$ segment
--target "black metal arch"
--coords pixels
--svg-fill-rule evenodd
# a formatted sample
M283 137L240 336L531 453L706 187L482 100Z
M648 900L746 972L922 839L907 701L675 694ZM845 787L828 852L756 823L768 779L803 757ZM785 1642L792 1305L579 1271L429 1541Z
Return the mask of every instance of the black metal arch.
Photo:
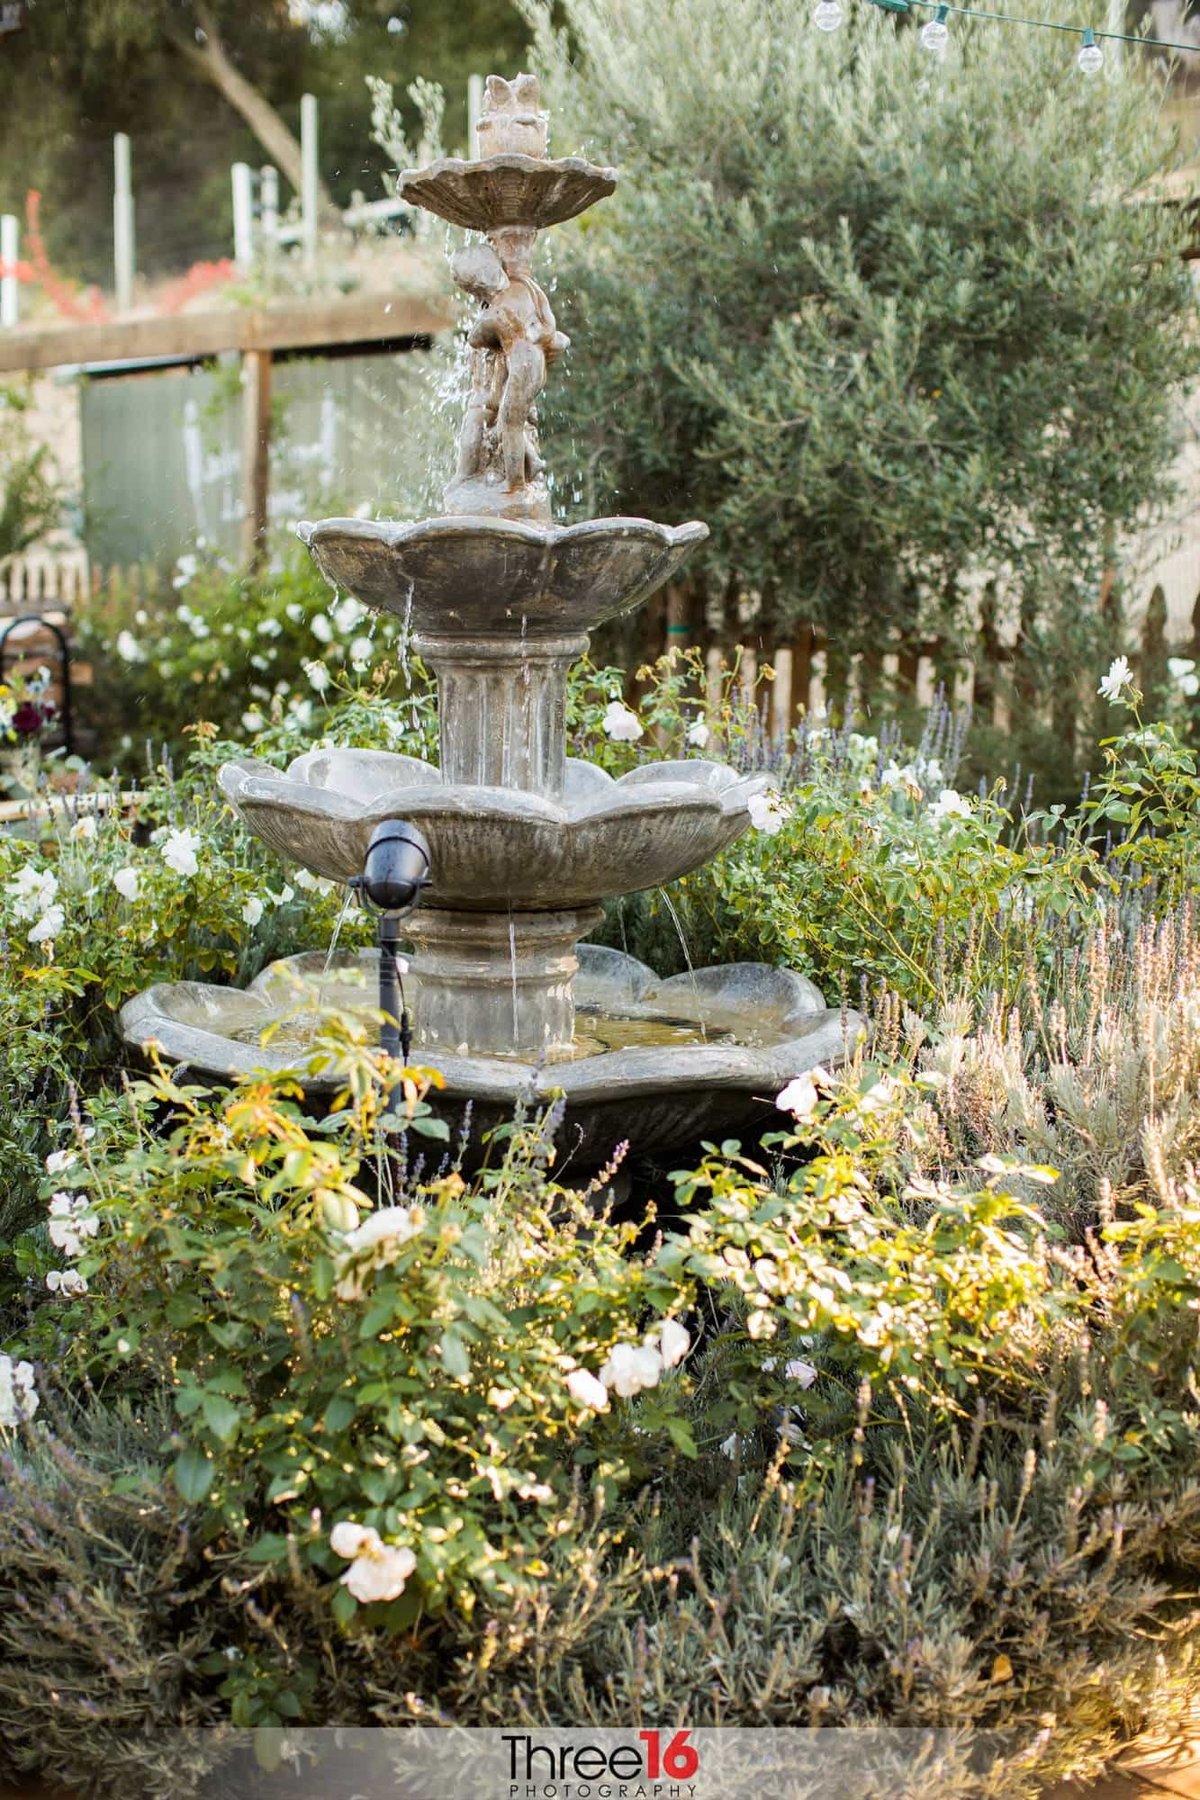
M6 621L0 628L0 681L12 653L7 642L14 630L23 625L35 625L52 634L56 641L61 674L61 689L62 699L60 715L63 746L67 755L71 755L73 750L73 729L70 668L71 657L69 641L65 630L56 623L39 614L24 614Z

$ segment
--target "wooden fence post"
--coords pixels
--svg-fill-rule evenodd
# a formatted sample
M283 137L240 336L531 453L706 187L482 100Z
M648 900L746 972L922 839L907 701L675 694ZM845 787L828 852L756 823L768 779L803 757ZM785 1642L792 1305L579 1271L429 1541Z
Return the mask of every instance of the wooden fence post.
M259 568L265 552L268 521L270 439L271 381L272 358L270 350L249 350L242 357L242 483L243 505L242 557L249 571Z
M1165 594L1161 585L1156 585L1150 597L1144 619L1138 663L1139 686L1150 701L1165 688L1167 677L1167 653L1166 638L1167 608Z
M302 202L302 239L304 259L307 267L314 267L317 258L319 202L318 105L316 97L306 93L301 99Z
M135 220L131 170L131 144L127 133L117 133L114 138L114 190L113 213L115 291L118 313L131 311L136 260L135 243Z
M16 270L19 253L19 227L17 217L11 214L0 215L0 264L4 264L4 272L0 279L0 327L16 326L19 319L19 286Z
M793 714L793 651L788 645L781 645L774 651L773 662L775 677L771 693L770 728L772 740L779 745L785 744L790 736Z
M274 252L279 228L279 171L272 165L264 165L260 171L260 219L264 253L269 256Z
M250 166L243 161L231 165L231 181L233 220L234 264L238 271L244 273L251 269L254 258L253 213L254 209L253 178Z

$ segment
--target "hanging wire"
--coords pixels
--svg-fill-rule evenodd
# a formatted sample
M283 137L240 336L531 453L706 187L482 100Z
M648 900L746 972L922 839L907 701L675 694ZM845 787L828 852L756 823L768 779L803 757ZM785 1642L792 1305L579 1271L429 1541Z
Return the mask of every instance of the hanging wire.
M1090 29L1092 39L1139 45L1147 49L1174 50L1192 54L1200 54L1200 45L1164 41L1139 35L1100 30L951 3L947 0L868 0L869 4L887 12L904 13L919 8L933 12L1023 25L1028 27L1063 32L1082 38Z

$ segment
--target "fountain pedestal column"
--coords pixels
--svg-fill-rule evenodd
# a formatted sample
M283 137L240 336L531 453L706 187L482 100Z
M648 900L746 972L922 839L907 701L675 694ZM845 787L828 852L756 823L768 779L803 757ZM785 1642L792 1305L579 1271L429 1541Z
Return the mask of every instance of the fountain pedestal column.
M421 633L414 638L414 649L437 672L438 684L440 763L444 783L529 790L555 800L562 798L565 775L565 701L568 669L589 647L587 634L540 637L527 641L489 637L437 636Z
M573 1045L575 1013L572 982L578 968L576 945L604 916L600 906L557 912L488 913L429 908L418 910L406 928L415 952L418 980L414 1012L416 1048L490 1056L518 1056L535 1061L564 1054Z

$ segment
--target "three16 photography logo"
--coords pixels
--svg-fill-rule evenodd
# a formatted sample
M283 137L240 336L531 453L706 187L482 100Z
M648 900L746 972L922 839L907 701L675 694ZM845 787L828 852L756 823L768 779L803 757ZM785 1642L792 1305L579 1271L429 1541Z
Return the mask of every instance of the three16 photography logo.
M647 1728L618 1743L546 1741L530 1734L500 1734L508 1760L507 1800L702 1800L696 1780L701 1760L687 1728L670 1732Z

